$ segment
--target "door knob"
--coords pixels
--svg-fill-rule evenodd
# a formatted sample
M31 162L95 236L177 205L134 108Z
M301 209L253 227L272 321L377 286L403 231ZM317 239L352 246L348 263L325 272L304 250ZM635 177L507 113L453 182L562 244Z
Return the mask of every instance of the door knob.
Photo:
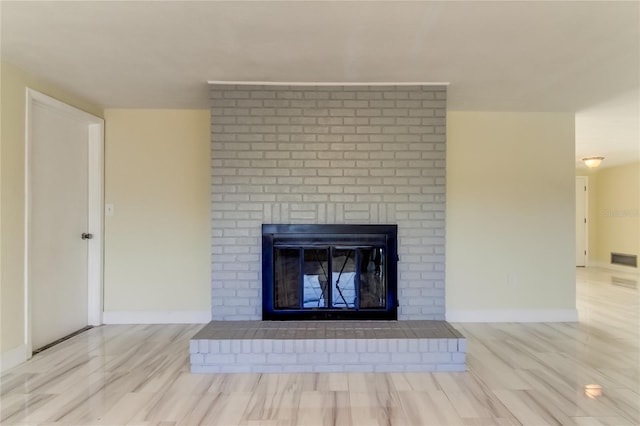
M88 239L92 239L93 237L94 236L90 233L82 233L82 239L84 240Z

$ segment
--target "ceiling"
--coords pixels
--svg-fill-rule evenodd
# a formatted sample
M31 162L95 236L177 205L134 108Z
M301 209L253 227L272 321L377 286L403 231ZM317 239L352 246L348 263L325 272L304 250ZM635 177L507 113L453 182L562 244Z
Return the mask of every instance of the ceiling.
M576 113L576 158L589 155L606 155L605 166L640 159L639 101L640 81L640 2L580 2L570 1L510 2L458 1L444 2L354 1L285 2L139 1L76 2L60 1L5 1L0 2L2 59L107 108L207 108L208 80L274 82L449 82L449 110L522 111L562 111Z

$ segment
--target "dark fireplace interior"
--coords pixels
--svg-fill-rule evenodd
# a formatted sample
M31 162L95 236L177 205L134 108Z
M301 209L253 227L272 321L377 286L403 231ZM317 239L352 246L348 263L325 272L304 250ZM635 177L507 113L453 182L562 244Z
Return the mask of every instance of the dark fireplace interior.
M300 225L266 224L262 226L263 291L262 320L397 320L397 225Z

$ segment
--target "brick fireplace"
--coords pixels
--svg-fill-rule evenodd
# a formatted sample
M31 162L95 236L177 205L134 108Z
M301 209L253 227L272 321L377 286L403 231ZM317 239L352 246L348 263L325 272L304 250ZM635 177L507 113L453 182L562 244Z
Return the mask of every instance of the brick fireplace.
M211 85L212 229L212 316L214 321L259 320L262 314L261 275L261 225L267 223L296 224L398 224L398 320L444 320L445 310L444 254L445 250L445 186L446 86L289 86L267 85Z
M211 85L212 260L212 321L190 340L191 372L464 371L467 347L466 338L445 321L445 186L446 86L411 85L383 86ZM364 244L340 241L334 244L316 236L312 244L288 241L269 246L272 255L287 258L282 270L268 273L289 278L291 262L304 275L285 282L292 283L279 295L266 295L276 308L304 307L311 302L334 309L383 306L378 292L371 291L371 281L378 279L375 256L397 251L396 286L397 309L391 312L399 321L345 318L336 321L307 321L306 313L292 321L262 321L262 283L263 227L266 223L274 229L385 225L393 227L396 248L382 248L377 240ZM326 276L326 283L334 282L328 268L335 263L338 276L347 269L357 285L340 287L354 292L332 299L332 290L322 284L319 276ZM317 279L318 300L304 297L308 276ZM324 273L307 270L315 264L325 267Z

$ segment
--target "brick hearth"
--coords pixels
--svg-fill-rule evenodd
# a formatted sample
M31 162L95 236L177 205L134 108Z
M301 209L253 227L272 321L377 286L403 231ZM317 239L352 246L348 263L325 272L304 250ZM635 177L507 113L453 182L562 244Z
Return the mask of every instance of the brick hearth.
M210 323L191 339L190 346L191 371L195 373L240 372L391 372L414 371L465 371L466 339L445 321L321 321L317 322L249 321L215 321Z

